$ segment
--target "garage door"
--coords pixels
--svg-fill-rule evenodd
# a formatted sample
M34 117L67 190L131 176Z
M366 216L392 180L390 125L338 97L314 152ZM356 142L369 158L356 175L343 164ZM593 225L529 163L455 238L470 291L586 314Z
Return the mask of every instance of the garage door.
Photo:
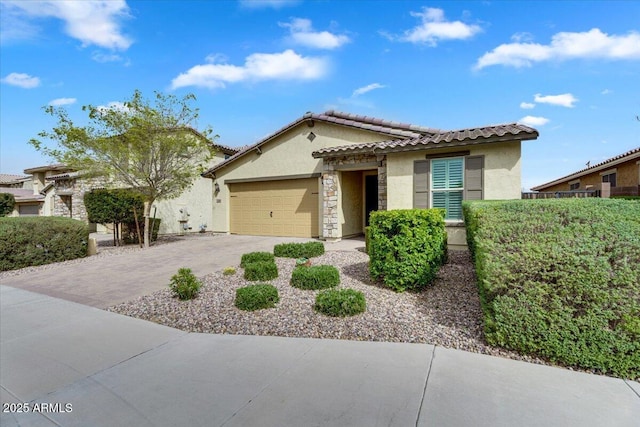
M236 234L303 237L317 237L319 225L318 218L318 179L313 177L308 179L298 179L230 184L230 221L231 233Z

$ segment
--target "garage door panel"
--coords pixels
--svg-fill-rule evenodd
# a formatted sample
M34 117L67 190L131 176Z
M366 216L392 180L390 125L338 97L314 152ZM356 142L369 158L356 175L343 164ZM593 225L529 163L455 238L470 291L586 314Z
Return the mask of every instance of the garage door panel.
M318 182L317 178L230 184L230 217L231 233L239 234L309 237L318 237Z

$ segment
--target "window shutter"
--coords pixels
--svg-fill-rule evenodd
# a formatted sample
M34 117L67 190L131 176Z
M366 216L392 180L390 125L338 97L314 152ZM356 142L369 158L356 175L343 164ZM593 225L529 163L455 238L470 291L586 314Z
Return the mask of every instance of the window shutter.
M430 161L425 160L423 161L415 161L414 164L413 180L414 186L414 194L413 207L419 209L424 209L428 208L429 194L429 167Z
M465 177L464 200L480 200L484 199L483 186L484 156L470 156L465 158Z

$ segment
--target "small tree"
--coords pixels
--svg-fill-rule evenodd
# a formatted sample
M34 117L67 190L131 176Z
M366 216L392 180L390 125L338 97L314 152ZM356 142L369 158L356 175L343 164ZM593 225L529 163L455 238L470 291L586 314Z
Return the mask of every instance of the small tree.
M84 194L84 202L87 212L89 221L105 225L108 224L113 224L114 228L114 245L118 245L120 241L119 228L121 223L130 223L134 221L134 209L138 212L142 212L144 207L144 202L141 195L129 189L97 189Z
M6 216L12 212L14 208L15 204L15 198L13 194L7 193L0 193L0 217Z
M190 187L195 179L202 173L213 155L212 132L209 128L202 133L193 129L199 114L198 109L191 106L196 97L190 94L181 99L174 96L155 92L154 104L147 101L137 89L129 101L109 107L86 105L81 109L88 113L89 124L81 127L75 125L63 107L44 106L45 112L58 120L57 126L50 131L43 131L37 136L56 142L57 148L47 147L40 139L33 139L29 142L37 149L72 168L83 172L83 176L101 176L114 186L127 186L141 194L144 201L145 247L149 246L151 229L149 222L151 205L157 200L174 198Z

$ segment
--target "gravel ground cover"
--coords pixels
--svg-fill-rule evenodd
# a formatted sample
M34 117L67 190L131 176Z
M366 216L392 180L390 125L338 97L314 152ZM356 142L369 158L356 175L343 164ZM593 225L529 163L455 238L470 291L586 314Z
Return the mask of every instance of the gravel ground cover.
M144 319L191 332L261 335L417 343L424 343L543 364L543 360L488 346L482 338L482 315L476 287L474 270L468 251L449 251L449 261L439 272L433 286L420 293L397 293L369 280L368 255L357 251L331 251L312 259L314 265L328 264L339 268L341 277L339 288L351 288L364 292L368 310L360 315L344 318L333 318L315 312L313 308L317 291L302 290L292 287L289 282L295 263L294 259L276 258L279 274L278 278L269 282L278 288L280 301L275 308L246 312L234 307L235 289L252 284L243 279L243 269L238 267L235 275L224 277L220 271L205 276L199 296L194 300L180 301L167 289L109 308L113 312Z

